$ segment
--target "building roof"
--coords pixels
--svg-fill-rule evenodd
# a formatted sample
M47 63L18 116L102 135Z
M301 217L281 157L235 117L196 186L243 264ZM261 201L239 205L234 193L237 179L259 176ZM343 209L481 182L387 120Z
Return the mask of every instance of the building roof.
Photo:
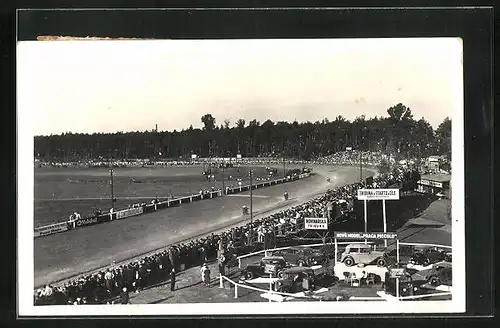
M423 175L421 176L421 180L426 180L438 182L447 182L451 181L451 175L445 174L434 174L430 175Z

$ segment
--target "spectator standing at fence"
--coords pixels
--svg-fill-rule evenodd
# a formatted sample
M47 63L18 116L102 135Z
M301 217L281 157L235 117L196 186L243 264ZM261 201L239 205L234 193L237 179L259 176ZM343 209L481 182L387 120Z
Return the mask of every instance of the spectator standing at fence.
M170 290L173 291L175 290L176 277L176 273L174 268L173 268L170 273Z
M219 272L222 276L225 276L225 262L226 260L224 254L222 254L224 253L220 254L218 258Z
M113 280L113 275L110 270L107 270L104 276L106 289L107 289L108 293L111 294L113 290L113 283L112 278Z
M206 264L204 263L201 268L201 278L204 285L208 287L210 282L210 270Z
M120 303L123 304L130 304L129 295L128 291L126 287L124 287L123 286L122 291L120 294Z

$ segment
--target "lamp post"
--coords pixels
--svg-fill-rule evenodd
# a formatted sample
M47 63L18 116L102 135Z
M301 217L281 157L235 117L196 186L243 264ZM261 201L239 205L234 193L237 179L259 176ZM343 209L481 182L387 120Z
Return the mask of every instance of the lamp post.
M225 190L225 161L223 158L222 169L222 195L225 195L226 191Z
M250 177L250 227L251 231L249 244L252 245L253 243L253 237L254 233L252 225L253 223L253 172L251 169L249 173Z
M360 183L364 182L363 181L362 168L363 170L362 165L362 154L360 150L360 155L359 159L360 163Z
M115 198L114 197L114 177L113 175L114 171L112 167L112 165L110 170L111 186L111 196L112 208L114 209Z

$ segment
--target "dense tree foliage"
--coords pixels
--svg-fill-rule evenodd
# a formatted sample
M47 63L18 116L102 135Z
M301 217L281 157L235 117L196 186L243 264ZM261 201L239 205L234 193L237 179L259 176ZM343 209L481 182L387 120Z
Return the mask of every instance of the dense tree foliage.
M181 131L161 132L152 131L105 134L101 133L87 134L65 133L61 135L41 136L35 137L35 156L44 159L64 159L69 160L87 158L190 158L191 154L196 154L201 157L218 156L234 156L238 153L245 157L274 156L298 157L308 159L331 154L349 147L360 150L382 151L397 157L425 157L431 155L451 155L451 120L447 117L435 132L430 124L423 118L415 120L410 109L402 104L397 104L387 110L388 116L369 118L361 115L351 122L338 115L332 122L326 118L316 122L275 122L268 120L262 123L254 119L247 123L244 119L237 120L231 128L229 120L222 118L223 124L217 126L215 118L210 114L206 114L201 117L203 129L194 129L193 126Z

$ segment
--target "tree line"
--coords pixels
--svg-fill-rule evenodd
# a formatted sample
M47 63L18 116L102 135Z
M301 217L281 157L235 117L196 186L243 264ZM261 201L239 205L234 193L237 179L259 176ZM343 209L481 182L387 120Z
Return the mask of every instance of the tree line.
M244 157L268 156L302 158L307 160L332 154L350 147L364 151L379 151L403 157L423 158L432 155L443 155L451 157L451 120L447 117L436 130L423 118L416 120L408 107L400 103L389 108L386 117L375 117L367 119L364 115L350 121L339 115L332 122L326 118L321 121L311 122L274 122L270 120L261 123L255 119L247 123L244 119L238 119L232 127L228 119L218 126L215 117L207 113L200 118L204 128L196 129L191 126L180 131L153 131L82 134L69 132L60 135L36 136L34 142L35 157L44 160L73 160L102 158L106 159L127 158L148 158L152 159L171 158L191 158L191 153L203 157L226 157L240 154Z

